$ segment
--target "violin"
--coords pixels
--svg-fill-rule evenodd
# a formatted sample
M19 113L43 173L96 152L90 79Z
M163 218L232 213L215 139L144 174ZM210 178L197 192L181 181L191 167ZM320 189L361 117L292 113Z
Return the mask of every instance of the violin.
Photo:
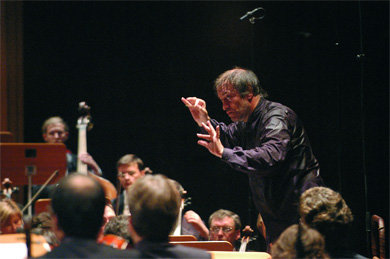
M242 237L243 235L241 242L240 249L239 247L239 252L245 252L246 250L247 244L249 243L251 236L253 236L254 231L252 230L250 226L247 225L242 231Z
M111 234L108 234L104 236L97 242L99 243L107 245L117 249L121 249L123 250L128 248L129 244L129 242L125 239L119 236Z
M83 163L80 159L80 154L87 153L87 129L91 130L93 126L92 122L91 124L90 107L84 102L79 102L79 110L80 116L77 122L78 134L78 153L77 168L77 172L87 175L87 174L92 177L96 179L102 186L104 190L107 203L111 203L111 201L117 197L117 191L113 184L108 180L89 172L87 165Z

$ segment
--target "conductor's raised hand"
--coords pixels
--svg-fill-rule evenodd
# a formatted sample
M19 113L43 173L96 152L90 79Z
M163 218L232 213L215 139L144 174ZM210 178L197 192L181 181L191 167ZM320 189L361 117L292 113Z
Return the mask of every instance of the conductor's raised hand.
M220 128L218 125L215 130L214 128L210 122L211 121L207 121L207 123L202 123L202 127L206 130L208 134L202 134L198 133L197 136L202 139L197 142L199 145L203 146L209 150L209 152L216 156L222 159L222 155L224 148L220 140Z
M190 97L186 98L182 97L181 99L183 103L187 106L190 111L193 118L200 128L201 126L202 128L202 123L205 123L210 119L206 108L206 102L203 100L199 98L195 97Z

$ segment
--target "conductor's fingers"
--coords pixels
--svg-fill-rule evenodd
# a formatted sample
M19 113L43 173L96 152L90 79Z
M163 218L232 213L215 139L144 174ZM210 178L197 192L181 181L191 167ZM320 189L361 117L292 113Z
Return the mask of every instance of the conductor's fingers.
M197 144L198 144L208 149L208 144L210 144L206 141L202 140L198 140Z
M197 137L210 141L212 138L210 135L197 133Z
M216 136L219 140L220 136L220 128L219 124L216 128Z

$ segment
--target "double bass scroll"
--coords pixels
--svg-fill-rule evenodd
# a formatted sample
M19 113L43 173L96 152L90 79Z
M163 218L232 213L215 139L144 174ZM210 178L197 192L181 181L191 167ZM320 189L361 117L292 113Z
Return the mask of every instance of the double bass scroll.
M91 130L93 126L91 122L90 107L84 102L79 102L79 110L80 116L77 122L78 134L78 153L77 168L77 172L85 174L90 176L96 179L102 186L105 192L106 200L109 201L117 197L117 191L113 184L109 181L103 178L92 173L88 172L88 166L80 160L80 155L87 153L87 130Z

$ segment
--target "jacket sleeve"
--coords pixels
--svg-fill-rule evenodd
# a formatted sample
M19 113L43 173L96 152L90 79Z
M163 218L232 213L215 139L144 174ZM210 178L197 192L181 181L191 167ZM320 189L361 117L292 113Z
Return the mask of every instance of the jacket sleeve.
M251 140L244 135L242 129L239 135L240 131L236 124L225 126L221 126L221 141L225 147L222 155L222 160L228 164L233 168L239 171L247 173L254 173L267 176L278 170L283 162L286 158L291 146L290 142L291 138L291 134L288 126L288 122L285 114L279 112L271 115L264 121L263 125L253 126L252 124L250 130L256 131ZM243 139L254 144L255 147L250 149L244 149L240 143Z

